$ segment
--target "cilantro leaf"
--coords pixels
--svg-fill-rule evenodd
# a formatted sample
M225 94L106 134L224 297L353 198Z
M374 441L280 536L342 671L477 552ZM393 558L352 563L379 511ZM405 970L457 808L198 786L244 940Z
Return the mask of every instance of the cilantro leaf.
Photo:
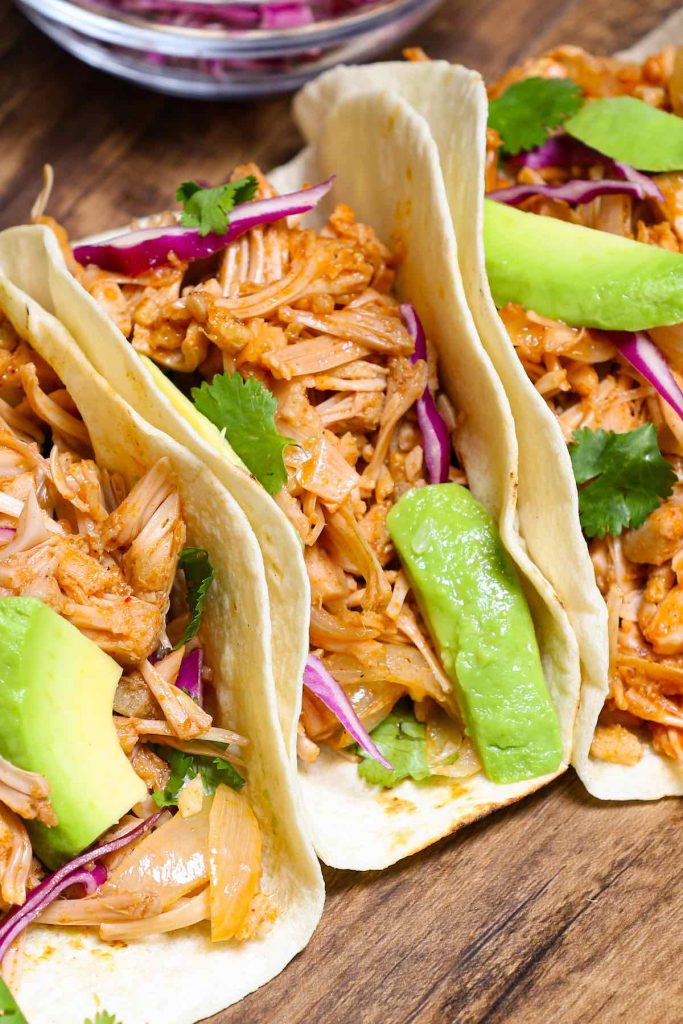
M490 102L488 125L500 134L505 152L514 154L536 148L544 142L552 130L558 127L581 107L584 99L580 87L570 79L552 79L540 77L530 77L510 85L501 96Z
M643 524L650 513L659 506L660 500L671 495L676 478L676 473L660 453L655 426L650 422L624 434L600 430L592 431L588 428L576 430L569 450L577 483L586 485L579 488L579 508L581 525L587 537L611 535L616 537L627 527L637 528Z
M120 1024L120 1023L115 1016L107 1011L98 1011L95 1015L94 1019L88 1018L83 1024Z
M177 189L176 198L184 206L179 222L186 227L197 227L202 236L212 233L226 234L229 223L229 214L236 206L252 199L259 184L253 175L244 178L212 188L206 188L193 181L183 182Z
M236 372L231 375L226 373L216 375L210 384L206 381L198 388L192 388L192 395L196 408L220 429L224 430L229 443L251 472L271 495L277 494L286 481L286 471L283 459L283 449L294 442L278 433L275 423L276 399L259 380L252 377L244 379Z
M0 977L0 1020L5 1024L29 1024L21 1011L4 980Z
M244 784L244 780L237 770L229 763L219 758L188 754L170 747L154 744L151 748L171 766L171 774L166 789L162 791L156 791L151 795L159 807L173 806L177 804L178 796L184 784L199 775L202 780L204 795L213 795L220 784L225 784L236 790L241 789Z
M371 735L381 752L394 767L393 771L388 770L359 747L355 751L364 758L358 765L359 775L370 783L392 788L404 779L409 778L419 782L430 778L432 774L426 760L426 726L415 719L412 707L409 702L400 702L387 717L372 731Z
M190 613L190 618L180 639L173 649L177 649L187 643L195 636L199 629L206 595L215 575L206 550L202 548L186 547L181 552L178 561L178 567L183 569L187 588L187 600Z

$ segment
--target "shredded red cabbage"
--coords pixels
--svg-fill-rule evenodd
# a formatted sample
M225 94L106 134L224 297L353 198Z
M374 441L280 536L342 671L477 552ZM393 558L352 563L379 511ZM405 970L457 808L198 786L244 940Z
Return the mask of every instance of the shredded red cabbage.
M662 193L651 178L625 163L613 160L566 134L560 133L549 138L540 146L533 150L518 155L511 159L513 164L539 170L549 167L567 168L573 165L587 166L603 164L607 174L613 174L618 178L639 185L643 194L636 197L663 200ZM558 194L555 198L564 198ZM570 199L570 202L579 201Z
M56 900L63 891L73 885L80 885L84 887L86 895L92 895L107 879L106 867L96 862L91 869L86 866L102 857L121 848L138 839L154 825L164 811L158 811L124 834L81 854L48 876L28 894L25 903L10 910L0 922L0 962L15 939L45 908Z
M176 686L185 692L203 708L203 683L202 679L203 653L202 648L196 648L183 658L181 664L176 681Z
M315 20L314 13L308 5L304 4L291 3L280 5L265 4L262 9L260 27L264 29L271 29L275 30L292 28L312 24Z
M564 133L559 133L548 138L543 144L536 148L519 154L511 158L511 163L539 170L552 167L562 168L575 164L588 164L598 162L604 158L596 151L568 135Z
M144 16L157 23L174 25L179 28L204 29L236 28L253 29L283 29L294 28L313 23L325 18L337 17L357 7L368 6L378 0L312 0L305 2L283 0L279 2L246 4L222 3L191 3L186 0L99 0L100 5Z
M0 963L14 941L43 910L57 899L66 888L78 885L84 888L84 896L93 894L107 879L107 872L104 866L98 863L92 869L78 868L70 871L44 892L43 888L55 876L51 876L31 891L23 905L9 912L0 924Z
M383 756L356 714L346 693L317 657L309 654L304 671L304 685L316 695L337 718L345 729L369 755L389 770L393 770L393 766Z
M335 178L331 178L313 187L288 194L242 204L231 212L227 232L223 234L210 233L202 237L197 228L186 228L179 225L144 229L124 233L106 241L74 246L73 255L82 265L93 264L103 269L131 276L135 276L166 262L172 252L179 260L188 261L213 256L253 227L274 222L293 215L302 214L311 211L331 188Z
M663 354L645 332L613 332L608 332L610 338L617 346L622 356L655 388L658 393L677 413L683 420L683 393L677 383Z
M653 180L645 174L637 170L631 166L620 161L609 161L611 171L624 179L632 183L636 183L641 187L644 197L650 198L663 201L664 197L661 191Z
M653 182L648 182L651 187L646 188L640 180L588 179L574 179L563 184L555 185L528 183L517 184L509 187L493 190L487 194L487 198L510 205L515 206L534 196L542 196L575 204L584 204L604 195L617 194L626 194L638 199L644 199L652 196L652 188L659 192Z
M449 476L450 456L450 439L447 426L437 409L433 395L427 386L416 404L417 419L423 436L425 462L430 484L447 482ZM422 324L413 304L405 303L400 306L401 315L414 342L413 363L419 359L427 360L426 340Z

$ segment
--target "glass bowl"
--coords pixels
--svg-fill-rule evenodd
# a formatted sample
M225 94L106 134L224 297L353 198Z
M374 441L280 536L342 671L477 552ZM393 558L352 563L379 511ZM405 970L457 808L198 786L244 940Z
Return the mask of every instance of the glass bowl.
M231 27L205 17L218 0L183 0L184 11L196 7L200 17L180 18L193 24L167 24L148 10L133 11L132 4L115 5L114 0L15 0L29 19L63 48L90 65L156 91L192 98L215 99L237 99L291 91L336 63L365 61L390 48L430 15L442 0L378 0L358 6L357 0L311 0L305 5L294 0L231 0L231 7L247 27ZM305 8L314 13L309 22L287 27L248 27L263 16L259 9L269 8L268 22L289 21L286 11ZM336 14L330 15L333 1L339 4ZM285 18L278 19L278 7Z

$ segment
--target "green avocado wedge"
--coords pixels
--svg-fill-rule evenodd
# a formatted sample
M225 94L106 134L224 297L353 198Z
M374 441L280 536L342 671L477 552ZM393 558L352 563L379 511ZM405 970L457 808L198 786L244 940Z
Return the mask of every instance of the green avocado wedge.
M642 171L659 172L683 170L683 118L658 109L639 99L629 96L618 96L592 100L584 105L578 112L564 123L564 128L570 135L612 159L624 162Z
M488 778L497 783L510 783L549 774L560 768L562 752L558 718L545 683L533 622L514 566L501 541L493 520L466 488L450 483L409 490L390 511L386 523L448 677L452 680L465 723Z
M51 802L59 823L51 828L36 821L27 823L36 855L52 870L87 847L146 795L146 786L134 772L119 743L112 717L113 698L122 669L79 630L41 601L30 597L0 597L0 754L21 769L40 773L49 782Z
M678 323L683 320L683 255L608 233L522 211L491 200L485 200L484 233L487 272L493 297L498 307L514 302L547 317L573 325L615 330L636 331Z

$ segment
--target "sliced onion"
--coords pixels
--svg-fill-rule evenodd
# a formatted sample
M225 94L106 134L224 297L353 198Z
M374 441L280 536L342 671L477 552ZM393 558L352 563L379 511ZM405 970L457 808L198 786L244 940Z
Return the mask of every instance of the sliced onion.
M144 899L158 899L164 912L180 898L196 891L209 880L208 851L210 798L205 798L202 809L198 814L185 818L178 814L170 818L127 853L110 871L108 879L101 895L124 893Z
M164 811L159 811L146 819L133 829L109 841L78 856L50 875L29 892L25 904L12 910L0 921L0 962L16 937L49 905L69 886L79 884L85 887L86 895L90 895L107 880L107 872L103 865L96 864L94 869L87 869L86 865L133 842L150 829Z
M427 387L416 404L417 419L423 436L424 456L430 483L442 483L448 481L450 461L450 439L447 425L439 413L432 393ZM426 340L422 325L416 310L412 304L404 303L400 308L405 324L414 342L413 363L419 359L427 360Z
M134 942L149 935L155 935L188 928L209 918L209 889L206 885L198 894L179 900L168 910L153 916L112 921L103 920L100 926L100 937L106 942Z
M683 418L683 394L674 377L665 357L646 332L623 332L611 331L607 334L618 348L621 355L637 370L639 374L651 384L662 398Z
M74 246L73 255L82 265L93 264L103 269L132 276L138 275L167 261L172 252L180 261L189 261L214 255L253 227L274 222L290 216L302 214L311 211L331 188L334 178L332 177L314 187L287 194L243 204L230 213L228 228L225 234L210 233L202 236L197 228L187 228L180 225L150 228L127 232L105 241Z
M213 942L234 938L246 917L253 899L258 891L261 874L261 836L257 820L246 798L225 785L219 785L214 796L209 821L210 905L211 937Z
M354 711L349 699L342 687L328 671L319 659L309 654L304 671L304 685L321 700L324 705L335 715L344 728L368 754L389 770L393 770L393 766L383 756Z
M0 544L6 544L10 542L14 539L16 532L16 528L5 526L0 527Z
M617 194L626 194L638 199L652 198L655 189L655 198L662 198L655 184L648 179L648 188L640 180L588 179L573 179L563 184L555 185L524 183L491 191L486 195L489 199L509 205L516 206L528 199L537 196L563 201L578 205L588 203L601 196ZM639 175L639 179L645 176Z
M188 654L182 660L175 685L186 692L199 706L203 708L203 683L202 679L203 653L202 648L196 648Z

